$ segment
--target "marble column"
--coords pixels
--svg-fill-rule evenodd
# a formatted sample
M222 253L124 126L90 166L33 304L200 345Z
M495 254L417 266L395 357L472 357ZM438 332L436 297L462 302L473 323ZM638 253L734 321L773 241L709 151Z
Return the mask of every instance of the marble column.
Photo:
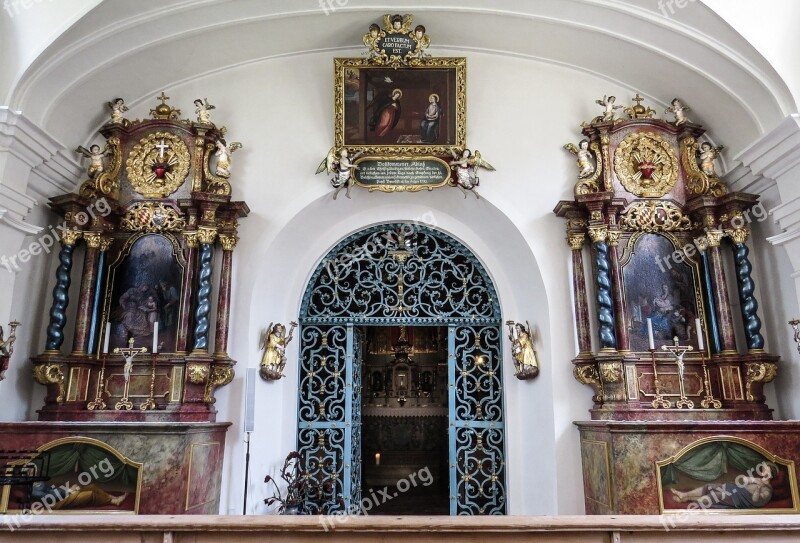
M709 260L707 251L708 247L705 238L702 237L695 240L701 256L702 264L704 291L704 295L707 301L706 314L706 319L710 342L710 346L712 354L717 354L722 350L721 346L719 328L717 317L716 305L714 297L714 292Z
M91 323L94 309L94 295L97 281L101 236L100 232L86 232L82 235L86 243L86 248L78 304L78 308L73 339L73 354L79 354L84 355L88 354Z
M49 314L50 320L47 328L46 351L52 353L58 353L64 340L63 329L66 323L66 311L69 301L69 289L71 282L71 275L74 247L82 233L76 230L64 230L61 234L62 247L59 253L59 264L56 274L56 284L53 290L53 300Z
M753 352L763 351L764 339L761 333L761 321L757 313L759 305L754 295L755 286L751 276L752 266L749 260L749 249L746 244L749 233L749 228L743 227L728 231L733 243L736 268L738 292L740 300L748 351Z
M707 252L712 281L714 300L717 312L717 319L720 330L721 348L721 354L737 354L732 313L720 250L720 246L724 233L720 230L707 230L706 235L708 246Z
M213 246L217 234L216 229L201 226L198 231L198 240L200 244L199 255L199 264L198 287L196 298L194 337L193 352L198 353L208 352L209 318L212 288Z
M609 256L609 261L611 270L612 290L612 297L614 305L614 315L617 344L618 351L630 351L629 334L622 296L622 277L618 254L618 247L622 232L615 229L609 229L608 234Z
M191 320L192 308L192 302L195 272L197 260L198 239L196 231L187 231L182 233L186 246L185 259L186 261L182 281L183 286L180 303L181 308L178 326L178 335L176 351L180 353L186 353L189 340L189 328Z
M230 304L232 269L232 253L239 238L234 234L220 234L219 239L223 249L222 266L219 288L215 342L215 356L227 357L228 332L229 328Z
M583 233L570 233L567 238L568 243L571 249L572 257L572 272L577 333L579 352L578 357L591 354L591 343L589 315L582 249L584 244L586 235Z
M595 251L595 258L597 293L598 304L597 309L598 316L600 345L602 350L616 350L617 346L615 334L615 327L611 286L610 268L607 242L608 228L604 226L589 226L589 235L592 240Z

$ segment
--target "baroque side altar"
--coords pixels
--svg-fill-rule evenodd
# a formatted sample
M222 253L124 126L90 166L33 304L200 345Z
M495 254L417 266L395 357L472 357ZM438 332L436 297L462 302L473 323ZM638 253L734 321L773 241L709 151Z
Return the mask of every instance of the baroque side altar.
M94 481L92 500L99 510L151 513L217 513L225 437L229 423L216 422L215 390L233 381L235 362L227 354L233 258L238 222L250 212L245 202L233 200L230 180L232 155L242 144L225 141L226 129L212 123L210 112L215 107L202 98L195 101L196 120L183 119L163 92L147 120L126 120L127 108L120 97L109 103L111 118L99 131L105 142L76 150L88 159L88 177L77 192L52 198L50 207L63 218L57 270L44 352L31 359L33 378L48 390L37 422L0 425L0 433L13 449L37 450L53 459L76 453L75 461L62 469L83 469L90 459L106 458L126 476ZM37 499L36 491L49 492L48 485L70 475L58 472L51 462L43 487L26 496L23 488L7 487L0 501L0 510L14 510ZM86 510L79 498L68 497L57 502L55 508ZM68 312L71 281L80 281L75 313ZM72 338L64 337L68 314L75 316ZM75 271L75 257L83 255L81 267ZM216 313L212 315L212 296L216 296ZM215 266L214 252L222 253Z
M750 224L761 210L757 195L731 192L716 171L715 161L723 147L708 141L704 128L688 119L688 108L677 98L666 112L675 119L663 120L637 95L628 107L619 106L612 95L597 101L603 114L582 125L583 141L563 146L576 156L579 173L572 200L561 201L553 211L567 222L566 238L571 254L578 353L573 362L574 377L594 390L591 420L575 422L580 431L586 511L595 514L649 514L696 509L796 512L798 508L794 461L800 458L800 424L774 421L762 388L777 377L779 357L765 351L749 257ZM741 491L743 499L723 498L704 508L709 493L732 484L739 471L763 487L764 494ZM731 257L742 316L734 314L725 262ZM586 272L584 257L590 257L592 271ZM766 465L762 479L753 474ZM745 334L737 338L737 320Z

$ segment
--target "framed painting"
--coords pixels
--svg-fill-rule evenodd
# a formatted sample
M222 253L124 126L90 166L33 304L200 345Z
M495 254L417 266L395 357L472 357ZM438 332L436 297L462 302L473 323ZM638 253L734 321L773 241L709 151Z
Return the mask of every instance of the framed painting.
M741 438L725 436L702 438L685 447L672 457L656 462L660 513L703 513L797 514L800 510L794 462L782 459L753 443Z
M141 236L130 238L111 267L104 326L106 321L111 324L109 346L109 353L116 347L127 347L129 337L135 338L137 346L152 346L154 323L159 322L159 352L176 352L178 325L180 319L183 270L185 264L177 240L169 234L146 234Z
M55 440L37 449L48 456L47 469L40 479L31 485L4 485L0 499L0 513L16 513L26 511L37 513L72 514L103 513L137 513L142 483L142 464L129 460L111 446L98 440L82 437L71 437Z
M450 156L453 150L466 148L466 58L434 58L414 67L388 67L371 65L362 58L338 58L334 60L335 72L335 148L346 147L354 152L362 151L377 155L409 155Z
M699 317L703 322L704 318L702 293L698 287L700 281L699 266L688 259L682 262L673 261L671 256L679 245L676 238L664 234L641 233L632 235L627 245L626 258L622 263L623 287L631 350L635 352L647 352L649 347L647 327L647 318L652 322L656 350L663 345L672 345L674 336L678 338L682 345L692 345L695 350L699 349L695 319ZM709 344L706 336L705 347Z

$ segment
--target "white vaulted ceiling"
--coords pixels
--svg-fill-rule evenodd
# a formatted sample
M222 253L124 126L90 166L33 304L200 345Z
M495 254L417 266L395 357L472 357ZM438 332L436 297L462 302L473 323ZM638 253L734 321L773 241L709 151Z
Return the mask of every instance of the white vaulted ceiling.
M10 107L20 110L68 146L91 133L107 118L103 103L120 94L132 106L176 85L233 67L273 58L328 50L333 55L359 55L357 46L367 27L388 11L415 14L415 21L427 25L434 54L466 55L475 51L552 63L599 76L664 104L677 95L693 108L693 119L713 127L717 135L734 151L742 148L797 108L784 82L761 55L709 8L695 0L665 16L656 0L492 0L436 0L425 2L398 0L388 5L362 0L150 0L138 1L106 0L87 12L38 56L12 86ZM530 100L536 100L536 89L531 89ZM257 101L258 89L253 89L253 99Z

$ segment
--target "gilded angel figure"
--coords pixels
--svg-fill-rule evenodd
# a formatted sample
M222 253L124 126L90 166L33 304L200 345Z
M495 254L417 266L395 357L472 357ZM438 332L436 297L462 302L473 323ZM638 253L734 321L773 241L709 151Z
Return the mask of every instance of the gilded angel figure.
M539 372L539 365L533 345L530 324L526 322L527 327L522 324L512 321L508 321L509 331L509 336L512 346L512 354L517 375L527 378L535 377Z
M579 142L577 148L574 144L570 143L564 145L564 148L577 156L577 164L579 168L579 179L583 179L591 177L595 172L595 168L591 151L589 149L589 140L584 139Z
M87 169L87 173L90 179L94 179L105 171L104 157L110 155L113 151L107 142L103 149L97 144L92 144L88 150L82 146L78 146L75 151L80 154L89 159L89 165Z
M293 338L293 333L296 323L290 322L291 327L287 337L285 326L280 323L270 324L260 339L259 348L263 350L260 366L260 375L266 380L277 379L283 376L282 373L286 363L285 349Z
M209 104L207 98L201 99L197 98L194 102L195 107L196 106L195 112L197 116L197 122L207 124L211 124L210 117L210 110L216 109L214 105Z
M400 33L407 34L411 32L411 26L413 19L412 15L408 14L402 16L398 14L392 15L385 14L384 17L384 24L387 32L394 34Z
M125 121L124 116L124 112L128 111L128 107L124 104L124 99L118 97L111 102L107 102L108 107L111 109L111 117L110 122L116 124L124 124Z
M614 120L615 116L615 110L623 108L623 106L619 105L615 105L616 97L612 95L613 96L604 96L604 97L595 101L599 105L604 106L604 111L602 117L602 122L609 122Z
M216 141L216 146L217 150L215 154L218 160L215 170L215 175L225 178L230 177L231 156L238 149L242 148L242 144L239 142L233 142L229 145L227 145L224 139L220 138Z
M671 103L671 107L667 108L664 113L670 113L674 114L675 118L674 124L677 126L684 124L687 122L691 122L690 119L686 116L686 112L692 110L688 107L683 105L679 98L674 98Z
M359 168L353 162L363 154L363 151L357 153L350 158L348 150L344 147L338 154L333 146L318 167L316 174L322 173L323 171L329 174L335 173L334 177L330 180L331 184L335 189L333 199L335 200L342 189L346 189L346 197L350 198L350 189L353 183L352 170Z
M477 174L479 166L491 171L495 171L494 167L482 158L479 151L475 151L474 156L469 149L465 149L460 156L453 150L450 150L454 160L450 161L450 168L454 170L456 175L455 179L451 181L451 185L458 187L467 199L468 190L475 194L476 198L480 198L476 189L480 182Z
M374 23L370 25L368 33L364 35L362 40L365 46L368 48L370 57L379 56L378 42L385 36L385 32L380 29L379 25Z
M431 55L426 52L428 47L430 46L430 38L426 33L426 28L422 25L417 25L414 31L409 36L417 42L417 46L413 53L414 56L418 58L423 58Z
M717 177L717 175L714 162L724 148L724 146L714 146L708 142L703 142L700 147L699 156L701 172L710 177Z

